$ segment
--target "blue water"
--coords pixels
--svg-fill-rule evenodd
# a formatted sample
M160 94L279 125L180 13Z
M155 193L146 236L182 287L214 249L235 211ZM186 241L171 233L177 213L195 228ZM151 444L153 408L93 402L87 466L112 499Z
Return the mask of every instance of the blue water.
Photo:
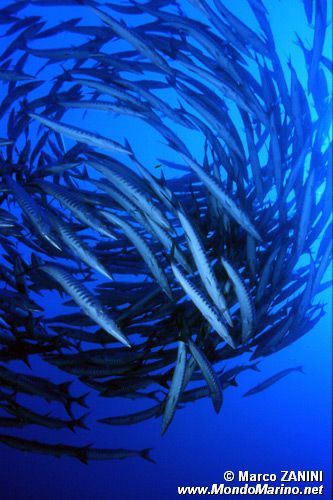
M326 315L312 331L292 346L260 362L261 373L246 371L238 377L239 387L226 390L222 411L218 416L214 413L210 399L205 399L188 405L177 414L167 434L160 438L160 420L152 420L129 428L101 426L94 426L92 418L87 420L93 427L90 432L81 431L79 440L83 444L94 443L96 447L153 448L152 455L156 464L137 459L101 463L91 462L88 466L69 458L58 459L51 457L27 454L2 446L0 450L0 498L8 500L71 499L122 499L126 500L145 499L178 499L177 486L209 486L213 483L222 483L224 471L248 470L254 473L276 473L279 480L281 470L324 470L324 493L321 498L331 498L332 360L332 295L326 291L317 300L327 303ZM295 43L295 32L311 44L313 30L307 25L302 2L298 0L265 1L270 14L270 20L279 55L286 70L289 55L301 81L306 82L306 72L302 53ZM166 148L159 137L151 129L132 119L119 118L112 132L114 139L128 137L141 160L152 166L158 157L165 157ZM94 420L112 414L121 414L137 410L138 402L116 402L112 405L101 398L91 397L88 402L93 409ZM303 365L304 374L295 372L266 391L248 398L243 398L242 394L262 380L282 369ZM84 123L86 128L101 132L106 127L110 128L110 120L102 113L89 113ZM251 26L255 26L254 20L243 0L224 3ZM43 15L52 17L53 21L75 17L74 8L59 7L43 11ZM24 432L25 438L57 441L57 434L28 427ZM200 150L197 139L188 134L187 143L192 151ZM326 57L330 57L331 25L325 47ZM77 444L78 438L68 431L67 442ZM82 116L79 111L70 111L68 120ZM63 38L59 46L72 42ZM183 2L189 13L194 10ZM58 440L64 442L65 431ZM42 375L52 376L51 370ZM53 69L51 65L49 72L51 77ZM39 11L36 7L30 12Z

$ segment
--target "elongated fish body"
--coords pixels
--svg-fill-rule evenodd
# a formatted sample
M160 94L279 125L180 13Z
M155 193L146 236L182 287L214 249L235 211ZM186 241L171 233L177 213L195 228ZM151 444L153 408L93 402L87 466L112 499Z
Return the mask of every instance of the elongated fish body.
M127 93L122 90L115 87L96 80L92 80L87 78L77 78L73 77L73 80L80 85L95 89L103 94L112 96L130 104L133 110L145 110L144 106L136 99Z
M174 416L176 409L178 403L182 393L185 373L186 365L186 345L183 341L179 341L178 346L177 358L176 365L173 375L168 394L165 403L163 418L162 423L162 435L166 432Z
M74 278L65 270L58 266L57 266L51 264L41 265L41 269L54 278L73 299L77 304L86 314L111 335L125 345L129 347L131 346L127 338L120 330L103 305L96 299L94 295L78 281Z
M27 394L43 398L47 401L56 401L62 403L71 415L70 407L71 403L75 401L84 406L84 397L73 398L67 391L68 383L58 385L51 382L46 379L41 379L41 378L18 373L8 370L1 366L0 367L0 380L4 381L17 391Z
M188 339L187 343L190 351L193 357L200 368L207 383L216 413L219 413L223 401L223 397L222 388L219 379L214 370L211 364L202 350L190 339Z
M193 388L183 392L182 394L180 403L183 404L183 403L192 402L196 401L196 400L204 398L210 395L210 390L206 383L205 385ZM228 387L237 385L234 377L228 380L222 380L222 377L219 377L222 390L224 390Z
M332 239L330 239L327 246L325 251L323 254L315 275L312 287L312 292L313 294L317 293L317 291L320 285L322 279L329 263L332 259ZM328 226L327 230L331 232L332 227Z
M262 40L250 27L245 24L228 10L225 6L216 0L214 0L214 4L221 15L227 19L227 20L234 29L234 33L242 40L247 44L248 44L264 55L268 55L269 51L268 44L266 40Z
M98 422L110 425L120 426L125 425L131 425L136 424L142 422L151 418L157 417L161 414L162 410L162 404L157 404L157 405L142 411L126 415L109 417L98 420Z
M139 457L143 458L148 461L155 462L150 458L149 454L150 450L149 448L141 450L137 450L123 449L122 448L116 449L102 449L92 448L88 447L86 450L86 454L87 460L103 460L122 459L134 457Z
M133 152L131 156L132 160L134 161L143 177L147 180L152 189L158 197L163 204L172 212L174 212L175 205L178 203L173 193L169 190L167 186L158 181L149 171L149 170L142 165L135 157Z
M93 100L87 101L89 100L82 100L80 101L60 101L61 106L68 108L87 109L99 110L104 111L110 111L117 114L121 114L140 117L144 117L143 113L128 107L117 105L109 101Z
M249 234L247 235L246 246L247 262L253 278L257 277L256 276L257 270L257 265L256 246L256 242L254 238Z
M89 160L89 164L94 168L99 171L116 187L123 190L123 194L129 198L134 204L146 214L148 218L153 218L156 222L166 229L171 230L170 224L166 218L154 203L136 186L122 175L114 170L99 162L93 160Z
M115 239L115 236L104 223L103 220L97 218L94 212L81 201L81 197L77 194L72 192L61 186L45 181L38 181L37 184L48 194L53 196L59 200L61 204L70 210L75 216L79 220L89 227L110 238Z
M308 82L308 90L313 92L314 87L317 83L316 78L318 74L319 65L325 39L325 34L327 22L327 3L324 1L316 2L315 17L315 28L313 44L313 48L311 56L311 60L310 64Z
M50 175L55 175L60 174L67 170L71 169L75 169L76 167L80 166L81 162L69 162L67 163L58 163L48 166L47 167L37 171L36 173L36 177L40 177L40 176L44 177Z
M166 116L183 126L188 127L188 123L176 113L177 112L173 109L164 101L138 84L131 81L125 81L121 80L118 84L125 86L130 89L136 92L149 103L149 107L154 107L158 109Z
M21 428L23 427L28 423L22 419L18 418L4 417L0 417L0 428Z
M12 141L8 139L0 138L0 146L5 146L13 144L13 141Z
M84 262L90 267L94 269L98 272L102 274L109 279L113 279L112 275L108 271L104 265L100 262L96 255L92 252L90 248L81 241L71 229L69 225L65 224L58 217L53 217L52 221L58 232L62 240L68 247L72 252L72 253Z
M232 135L227 128L204 103L202 99L199 98L200 94L194 94L193 92L189 92L189 89L185 85L178 83L176 89L187 102L198 112L204 117L209 124L211 124L221 137L225 143L235 154L239 156L241 161L245 160L243 153Z
M66 445L58 445L60 444L52 445L43 443L7 435L0 435L0 442L9 446L17 449L22 451L26 451L49 455L53 455L57 457L64 456L62 455L75 456L74 451L72 451L76 449Z
M149 59L155 64L168 74L172 74L172 70L164 59L145 41L138 35L124 25L119 23L113 18L109 15L97 8L91 6L91 10L102 20L112 28L112 29L117 35L126 40L138 50L142 54Z
M123 312L124 313L119 316L119 321L123 321L129 317L133 316L135 317L138 312L142 311L143 306L155 297L160 293L160 291L157 287L156 289L147 294L142 297Z
M86 365L81 363L79 364L70 364L62 367L61 369L71 374L77 375L78 377L98 378L110 377L116 375L123 375L127 370L123 367L106 366Z
M117 151L123 153L128 153L127 149L118 143L112 140L98 134L93 133L79 128L56 121L34 113L29 113L30 117L39 122L58 133L71 138L81 143L87 144L92 146L110 151Z
M87 464L89 460L103 460L122 459L132 457L141 457L149 461L153 461L149 456L150 449L137 450L121 449L101 449L93 448L89 445L80 447L72 446L61 444L50 444L37 441L29 440L8 435L0 435L0 442L14 448L20 450L59 457L64 456L68 456L79 459L82 462Z
M42 49L38 49L27 47L24 49L30 54L36 57L45 58L50 60L75 59L85 59L90 57L93 58L99 58L101 55L97 52L94 53L92 50L86 50L79 47L71 48Z
M126 235L135 246L138 251L150 270L155 279L162 289L171 300L172 296L172 293L165 273L144 239L140 235L131 225L119 217L106 211L101 211L102 215L109 221L122 229Z
M235 203L215 180L214 178L209 175L190 157L181 153L182 156L197 175L206 187L216 199L220 202L222 206L238 223L242 227L255 238L260 241L262 241L262 239L258 232L246 214L240 209L239 209Z
M193 356L190 356L190 357L186 365L185 373L184 378L183 386L183 390L184 392L186 388L191 379L192 379L194 371L197 369L197 363Z
M143 214L131 201L131 200L124 195L119 191L112 186L108 181L103 181L105 182L95 180L91 180L91 183L98 187L112 197L112 199L132 216L134 220L135 220L146 229L150 233L150 227L146 219Z
M16 403L12 403L9 405L0 405L4 409L8 412L12 414L23 421L29 424L33 424L40 425L47 428L61 430L59 429L68 428L73 430L75 426L78 421L72 420L65 420L58 418L52 417L48 415L43 415L35 412L23 406Z
M297 231L296 249L295 250L297 255L300 256L302 253L310 221L310 214L313 207L314 199L314 190L315 172L314 168L310 173L306 182L306 188L305 188L301 214L299 221L299 225Z
M283 370L277 373L271 377L254 387L248 391L243 395L244 397L252 395L260 392L268 388L289 374L295 371L297 371L303 373L303 367L299 366L297 367L291 368Z
M233 101L242 109L248 112L252 112L244 100L241 94L238 93L236 89L236 85L231 86L224 83L221 79L217 78L214 74L203 69L193 64L183 60L182 65L191 71L195 73L205 81L210 83L213 85L223 93L225 97Z
M128 351L129 350L124 351L122 347L120 350L114 348L110 349L105 348L103 349L84 351L86 352L82 353L81 358L98 365L102 365L106 364L109 366L123 366L127 367L129 364L142 359L145 358L145 354L140 352Z
M107 386L99 392L102 397L125 397L133 391L144 389L148 387L157 383L156 378L157 377L149 376L146 377L134 378L129 378L123 377L116 381L115 383L111 382L110 384L101 383Z
M148 222L155 235L162 244L167 251L169 253L173 252L173 256L177 263L181 265L188 273L192 273L192 269L189 264L184 254L175 243L173 238L160 226L156 224L154 220L149 220Z
M221 67L237 82L241 81L237 68L236 69L237 63L224 55L221 47L210 34L206 28L202 23L198 23L194 24L192 19L190 23L190 21L184 17L183 17L160 10L147 9L149 13L168 22L173 26L177 28L181 31L184 31L192 36L195 40L209 51Z
M219 311L225 318L229 325L233 326L232 320L228 310L226 301L218 284L214 271L210 265L203 246L199 236L183 211L178 210L177 214L186 236L189 243L190 249L202 281L208 293Z
M52 233L52 228L48 221L47 217L43 210L27 192L22 186L9 177L7 177L6 182L9 187L13 193L18 203L31 222L37 230L40 235L44 238L58 250L62 250L54 237Z
M34 78L35 77L26 74L17 72L14 70L7 70L1 69L0 72L0 80L14 82L25 80L33 80Z
M261 173L261 168L259 159L258 152L255 145L254 138L253 130L251 122L247 114L243 112L242 117L245 127L245 131L247 143L249 154L249 160L251 167L252 172L256 190L256 194L258 199L260 203L262 203L265 195Z
M203 293L189 281L179 269L172 261L171 266L172 270L177 280L185 292L209 323L214 330L232 347L235 348L235 344L226 327L223 323L222 318L214 307L210 303Z
M263 298L271 276L272 272L272 266L275 259L278 253L279 249L277 246L275 249L273 249L268 258L262 269L259 284L257 288L255 300L258 304L262 298Z
M225 258L221 257L221 261L229 277L233 284L235 291L240 307L241 316L242 322L242 341L245 342L253 335L254 321L254 307L252 302L251 297L243 280L239 273L233 267Z

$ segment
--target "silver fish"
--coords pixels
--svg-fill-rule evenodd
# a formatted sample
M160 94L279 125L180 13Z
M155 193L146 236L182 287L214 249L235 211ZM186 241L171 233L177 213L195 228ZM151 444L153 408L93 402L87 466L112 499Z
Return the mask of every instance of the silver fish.
M22 186L9 177L6 177L6 183L10 188L14 195L18 203L22 209L29 218L32 224L34 225L38 232L44 238L57 249L61 251L61 248L55 238L52 232L52 227L48 221L46 213L28 193Z
M183 388L184 379L186 364L186 346L183 341L179 341L178 346L176 365L173 375L168 394L166 399L165 404L162 423L162 436L166 432L174 416L179 399L180 399Z
M109 212L101 211L100 213L110 222L123 230L125 234L135 246L138 251L150 270L159 285L169 298L172 299L172 293L166 276L155 256L150 249L146 242L136 230L130 224L119 217Z
M189 243L190 249L202 281L208 293L219 311L225 318L229 325L233 326L232 320L229 312L225 298L218 284L218 282L214 272L209 262L201 240L199 236L183 211L177 209L177 214L186 236Z
M30 117L39 122L58 133L71 138L81 143L87 144L92 146L110 151L117 151L122 153L126 153L128 152L126 148L120 144L110 139L100 135L79 128L71 125L65 124L37 114L33 113L29 113Z
M222 388L219 379L214 370L211 364L202 350L190 339L188 339L187 344L192 355L194 359L199 366L207 383L216 413L219 413L223 401L223 397Z
M212 327L231 347L235 348L235 344L226 327L223 323L222 318L214 307L210 303L203 293L189 281L179 269L177 265L171 262L171 268L177 280L185 292L193 302Z
M234 268L225 258L221 257L221 261L228 275L234 286L236 295L239 302L242 321L242 341L245 342L253 335L254 319L253 304L249 293L243 280L238 272Z
M57 281L62 287L73 299L83 311L99 325L111 335L125 345L131 347L130 343L126 336L121 331L106 309L104 307L87 288L69 274L64 268L50 264L45 264L40 267L41 269Z

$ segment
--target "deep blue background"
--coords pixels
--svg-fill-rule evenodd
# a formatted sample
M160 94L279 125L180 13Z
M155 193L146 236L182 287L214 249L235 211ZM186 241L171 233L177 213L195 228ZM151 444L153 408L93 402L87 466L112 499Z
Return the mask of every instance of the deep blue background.
M99 447L124 447L135 448L152 447L156 465L140 460L133 459L101 463L93 462L86 466L74 460L19 453L4 446L0 446L0 499L90 499L118 498L125 499L147 498L166 499L177 498L177 485L208 485L223 482L223 471L249 470L253 472L276 472L287 470L325 470L325 498L331 498L331 466L332 332L331 295L327 291L320 298L320 302L327 302L327 315L312 332L293 346L261 362L262 373L246 372L238 378L240 387L227 389L221 415L216 416L209 400L199 401L178 412L166 436L160 438L160 420L155 420L128 428L96 427L90 432L81 431L80 440L84 445L92 442ZM311 44L313 31L307 26L302 1L275 1L265 2L271 14L270 20L280 56L285 68L290 54L299 77L305 86L306 78L302 53L294 42L296 32ZM119 119L114 133L122 137L124 128L141 159L152 165L166 151L159 139L150 133L149 127L136 127L136 122L129 128L127 119ZM247 389L281 369L303 364L305 375L295 372L266 391L249 398L241 398ZM111 402L91 397L90 402L94 409L94 418L136 410L137 403ZM249 24L255 26L244 1L225 2ZM59 8L42 11L56 19L74 17L73 9ZM58 434L51 435L37 429L31 429L23 435L37 439L48 438L56 442ZM92 114L86 124L93 129L104 130L96 125L94 117L111 127L104 114ZM326 53L330 58L330 35L327 36ZM77 443L74 436L68 431L68 442ZM72 116L81 116L76 110ZM193 139L193 149L198 147Z

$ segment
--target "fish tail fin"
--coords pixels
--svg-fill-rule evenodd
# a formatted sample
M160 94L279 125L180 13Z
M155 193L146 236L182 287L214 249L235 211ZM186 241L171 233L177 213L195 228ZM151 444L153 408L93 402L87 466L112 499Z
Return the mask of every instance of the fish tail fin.
M82 174L83 178L83 179L87 179L89 178L87 166L85 164L83 170Z
M24 362L27 366L30 370L31 369L31 365L28 358L28 355L26 355L21 358L22 362Z
M166 180L163 169L161 168L160 173L160 181L163 186L166 186ZM161 165L158 166L161 167L163 166ZM157 168L156 166L155 168Z
M140 456L144 459L152 463L156 464L156 461L155 461L151 458L150 453L152 449L153 448L147 448L140 451Z
M66 423L68 429L72 432L75 433L76 433L75 429L76 425L76 421L74 420L69 421L67 424Z
M74 417L73 412L71 406L72 402L73 401L69 400L64 404L64 406L69 416L73 419Z
M75 454L76 458L86 465L88 465L88 459L86 449L79 449Z
M233 376L233 378L229 380L230 387L231 386L238 387L239 384L238 383L235 376L234 378Z
M76 420L74 422L76 426L82 428L86 430L90 430L88 426L86 425L85 420L88 416L90 413L91 412L87 412Z
M127 138L124 139L124 140L126 148L127 148L130 155L130 156L134 157L134 153L132 148Z
M89 391L81 396L77 397L75 400L76 403L85 408L89 408L85 400L86 398L90 393Z
M68 394L70 385L72 384L72 381L69 381L62 383L58 385L58 388L63 392L67 394Z
M177 84L176 76L174 75L168 75L166 78L168 84L174 88L176 88Z
M299 366L298 368L297 366L297 371L298 371L303 374L305 374L303 366Z

